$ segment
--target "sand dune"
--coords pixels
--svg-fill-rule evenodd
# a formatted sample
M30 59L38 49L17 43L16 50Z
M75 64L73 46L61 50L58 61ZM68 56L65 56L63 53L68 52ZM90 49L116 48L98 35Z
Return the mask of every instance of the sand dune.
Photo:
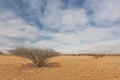
M30 61L26 59L20 57L10 56L0 56L0 80L120 80L120 57L118 56L106 56L102 58L95 59L94 57L90 56L63 56L55 57L51 58L49 62L46 66L42 67L37 67Z

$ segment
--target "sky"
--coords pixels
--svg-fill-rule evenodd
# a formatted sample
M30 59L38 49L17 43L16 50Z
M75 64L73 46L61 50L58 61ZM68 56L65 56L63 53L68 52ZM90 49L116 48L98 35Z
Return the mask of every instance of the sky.
M59 52L66 53L120 53L120 0L0 0L0 50L6 50L13 49L17 46L21 46L33 48L51 48Z

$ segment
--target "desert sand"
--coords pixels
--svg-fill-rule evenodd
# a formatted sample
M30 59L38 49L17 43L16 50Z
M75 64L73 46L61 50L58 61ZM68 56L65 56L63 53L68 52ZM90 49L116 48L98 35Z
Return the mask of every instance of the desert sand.
M0 58L0 80L120 80L120 56L105 56L101 58L96 59L92 56L62 56L54 57L49 59L49 63L45 66L41 67L38 67L32 63L32 62L27 59L19 57L13 56L7 56L1 55Z

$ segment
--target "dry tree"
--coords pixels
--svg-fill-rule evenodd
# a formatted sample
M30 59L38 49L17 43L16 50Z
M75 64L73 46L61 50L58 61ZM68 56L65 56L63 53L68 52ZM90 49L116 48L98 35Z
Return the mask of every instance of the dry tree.
M11 49L12 54L26 58L30 59L31 60L39 67L43 66L47 63L49 58L56 56L60 55L59 54L59 53L51 49L46 49L48 48L44 49L41 49L31 48L17 47L16 49L12 50Z

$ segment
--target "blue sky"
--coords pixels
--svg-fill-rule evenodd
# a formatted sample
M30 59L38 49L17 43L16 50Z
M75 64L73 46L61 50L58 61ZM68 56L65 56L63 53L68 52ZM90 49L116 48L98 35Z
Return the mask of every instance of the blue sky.
M33 47L38 48L52 48L56 50L57 51L65 53L120 53L120 9L119 11L120 5L120 0L0 0L0 50L6 50L15 48L17 46Z

